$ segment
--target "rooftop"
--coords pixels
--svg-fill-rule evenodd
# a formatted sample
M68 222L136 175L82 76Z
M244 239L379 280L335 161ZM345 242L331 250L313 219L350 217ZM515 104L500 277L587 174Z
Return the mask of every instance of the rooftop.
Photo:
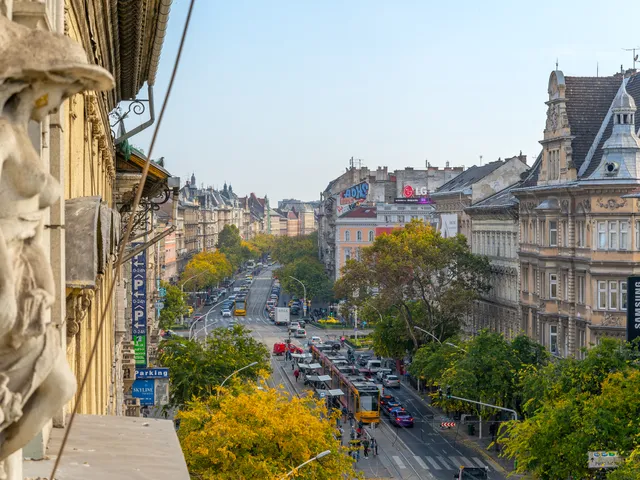
M377 218L377 211L376 207L366 206L361 206L354 209L341 216L341 218Z
M506 162L502 160L499 160L479 166L473 166L460 174L445 184L437 190L436 194L455 192L459 191L471 186L504 164Z

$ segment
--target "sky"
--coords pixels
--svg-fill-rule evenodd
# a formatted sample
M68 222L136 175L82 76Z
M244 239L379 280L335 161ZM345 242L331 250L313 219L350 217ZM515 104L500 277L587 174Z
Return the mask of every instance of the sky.
M618 5L589 0L517 2L511 1L351 0L197 0L178 73L152 158L165 157L165 167L184 182L195 172L197 184L221 188L226 181L237 194L268 195L272 203L284 198L316 200L330 181L343 173L352 156L371 169L386 165L391 170L407 167L424 168L426 160L433 166L469 166L523 153L531 166L539 151L545 122L548 78L557 63L566 76L607 76L632 66L632 53L622 49L640 46L640 36L635 24L640 8L634 1ZM154 91L157 116L164 98L187 12L189 0L174 0ZM132 138L132 143L148 152L152 128ZM137 120L127 123L130 130Z

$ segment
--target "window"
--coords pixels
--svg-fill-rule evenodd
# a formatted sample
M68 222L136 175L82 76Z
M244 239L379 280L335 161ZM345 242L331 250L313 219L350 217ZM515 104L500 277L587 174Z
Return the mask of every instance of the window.
M608 224L609 243L608 244L609 249L615 249L618 243L618 222L614 221L610 221Z
M619 246L620 250L625 250L629 248L629 241L628 222L624 221L621 221L619 225L620 229L620 242Z
M355 252L356 256L356 259L359 260L361 259L361 248L359 247L355 249L357 250Z
M529 226L527 221L526 220L523 224L522 237L523 243L529 243Z
M640 250L640 221L636 221L635 224L635 244L636 250Z
M390 223L391 221L391 216L389 215L385 215L384 218L386 223Z
M557 180L559 177L559 150L551 150L547 152L548 163L547 168L547 172L548 180Z
M577 279L577 303L582 304L586 303L585 302L585 277L583 276L578 276Z
M627 308L627 303L628 299L627 292L627 282L628 281L624 280L620 282L620 309L622 310L626 310Z
M549 245L552 246L557 246L557 237L558 233L557 228L557 221L549 221Z
M568 276L567 274L563 274L562 278L563 298L566 301L568 301Z
M609 309L613 310L617 310L619 306L618 301L618 281L609 281Z
M350 241L350 231L346 231L345 234L345 241L348 242Z
M558 295L558 286L557 275L555 274L549 274L549 298L552 299L556 299Z
M585 351L581 351L586 347L586 331L584 330L579 330L578 335L578 358L580 359L584 359L585 355Z
M607 245L607 234L606 223L604 222L598 222L598 249L606 249Z
M369 242L373 242L374 240L374 231L372 230L370 230L368 236Z
M546 226L546 222L547 221L544 220L540 221L540 232L541 236L540 241L540 245L546 245L547 237Z
M577 241L577 246L580 247L586 247L585 221L578 221L577 223L576 221Z
M358 230L356 233L356 240L357 242L361 242L362 240L362 231Z
M350 247L346 247L344 251L345 251L345 262L351 259L351 254L352 250Z
M400 223L404 223L405 221L405 216L403 215L398 215L398 222Z
M550 325L549 330L549 343L550 351L555 354L558 354L558 326L556 325Z
M568 234L567 223L568 222L564 221L562 223L562 245L565 247L569 246L568 245Z
M605 281L599 281L597 282L598 288L598 309L603 309L601 310L607 309L607 282Z
M528 267L522 267L521 271L522 291L524 292L528 292L529 288L529 279L528 277L529 271Z

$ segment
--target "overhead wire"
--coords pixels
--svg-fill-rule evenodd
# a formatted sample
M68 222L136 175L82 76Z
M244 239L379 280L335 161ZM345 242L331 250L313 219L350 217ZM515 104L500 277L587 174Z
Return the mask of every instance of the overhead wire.
M149 171L153 151L172 91L187 35L195 1L190 0L189 7L182 33L177 54L173 67L165 98L154 130L147 156L136 192L136 196L132 205L124 236L119 247L119 252L114 269L115 275L109 286L107 297L101 316L94 342L91 349L85 370L76 395L76 399L65 431L49 478L54 479L66 446L73 424L78 412L79 400L85 390L91 366L96 356L98 345L98 340L104 327L114 293L115 286L119 279L126 247L132 232L135 214L141 200L143 190Z

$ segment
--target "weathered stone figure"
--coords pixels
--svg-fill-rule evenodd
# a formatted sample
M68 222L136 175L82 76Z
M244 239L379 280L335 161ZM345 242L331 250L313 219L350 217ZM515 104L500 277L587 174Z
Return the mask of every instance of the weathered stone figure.
M49 309L56 294L52 272L41 243L44 213L60 196L59 186L39 157L28 136L28 124L31 119L38 122L57 109L65 98L85 90L103 90L113 88L113 79L106 70L89 64L81 46L65 36L25 28L0 16L0 479L13 478L11 465L19 459L8 457L28 443L72 396L76 388L76 381L67 363L60 336L64 334L63 325L52 324Z

